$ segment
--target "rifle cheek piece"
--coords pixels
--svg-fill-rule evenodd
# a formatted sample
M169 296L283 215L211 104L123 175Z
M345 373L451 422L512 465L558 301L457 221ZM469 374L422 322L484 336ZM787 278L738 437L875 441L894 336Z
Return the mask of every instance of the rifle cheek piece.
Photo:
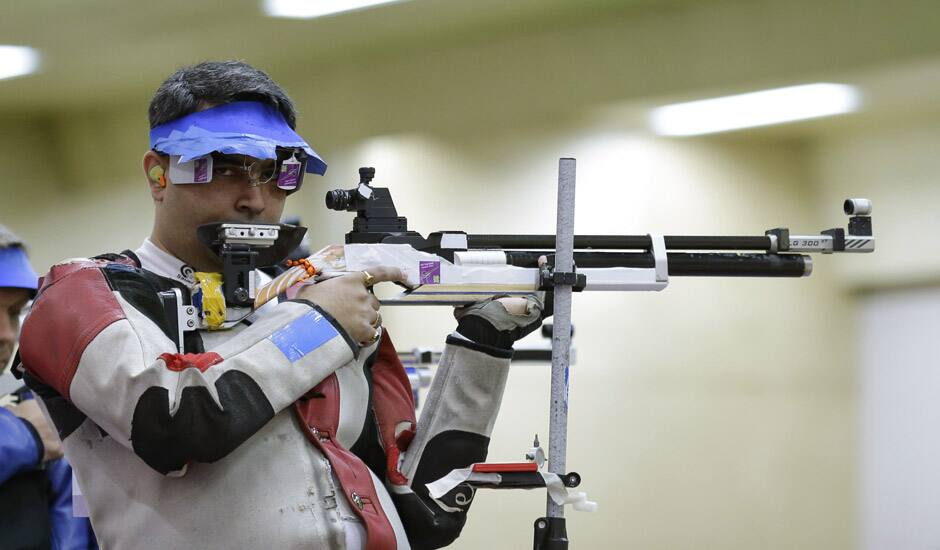
M299 245L306 232L306 228L287 224L254 224L217 222L203 225L197 229L197 237L222 263L224 284L223 288L226 305L237 307L250 307L254 306L255 292L254 275L255 268L277 264Z

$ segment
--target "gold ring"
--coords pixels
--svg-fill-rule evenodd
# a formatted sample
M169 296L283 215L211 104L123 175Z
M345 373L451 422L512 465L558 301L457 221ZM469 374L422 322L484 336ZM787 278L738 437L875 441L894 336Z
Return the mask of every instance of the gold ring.
M372 345L379 341L381 337L381 332L377 327L374 334L368 341L364 342L360 341L359 344L360 347L364 348Z
M382 318L381 313L377 311L377 318L372 324L373 327L377 329L382 323Z
M375 281L375 277L366 271L364 270L362 271L363 277L363 281L366 287L370 287L374 285Z

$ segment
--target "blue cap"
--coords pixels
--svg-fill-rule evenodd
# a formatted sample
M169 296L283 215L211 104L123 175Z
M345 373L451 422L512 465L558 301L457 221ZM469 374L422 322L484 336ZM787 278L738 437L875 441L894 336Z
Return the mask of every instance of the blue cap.
M292 129L276 109L266 104L252 101L238 101L199 111L155 127L150 132L150 145L152 149L170 155L181 156L180 162L187 162L214 152L245 155L261 159L277 159L276 149L280 147L287 148L302 148L309 156L306 165L306 172L324 175L327 166L317 153Z
M38 287L38 277L30 265L25 250L19 246L10 246L12 247L0 248L0 287L17 288L23 288L35 292Z

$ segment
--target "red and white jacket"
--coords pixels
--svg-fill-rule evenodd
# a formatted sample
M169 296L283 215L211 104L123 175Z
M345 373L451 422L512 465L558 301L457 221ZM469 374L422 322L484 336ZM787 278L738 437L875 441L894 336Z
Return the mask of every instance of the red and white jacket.
M175 349L157 293L175 287L188 294L192 269L147 242L135 253L57 264L46 276L22 331L20 353L28 380L57 427L87 502L94 528L104 548L348 548L353 549L436 548L450 543L460 533L473 493L466 485L435 501L423 486L452 470L484 459L506 379L511 352L479 345L453 334L449 339L419 425L415 420L411 388L386 331L378 343L361 349L326 312L303 300L287 300L259 311L230 331L187 333L183 355Z

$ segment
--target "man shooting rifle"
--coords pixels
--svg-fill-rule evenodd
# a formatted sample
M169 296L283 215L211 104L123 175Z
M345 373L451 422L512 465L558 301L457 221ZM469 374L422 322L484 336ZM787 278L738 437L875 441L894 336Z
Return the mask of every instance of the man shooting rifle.
M23 328L21 372L50 413L85 494L94 528L105 548L435 548L451 543L461 531L474 492L465 485L433 500L424 485L453 469L484 460L506 379L514 340L541 325L541 303L533 296L509 302L490 301L456 311L458 329L449 336L441 362L442 379L432 387L420 427L415 421L411 390L370 289L373 284L405 280L397 267L376 266L313 284L295 285L262 307L250 308L255 293L267 280L254 268L281 260L296 245L297 227L277 225L288 197L302 185L304 173L323 174L327 165L295 130L295 107L284 91L264 73L239 61L203 63L177 71L159 87L149 107L151 149L143 155L143 169L154 205L153 232L138 249L61 263L50 268Z

